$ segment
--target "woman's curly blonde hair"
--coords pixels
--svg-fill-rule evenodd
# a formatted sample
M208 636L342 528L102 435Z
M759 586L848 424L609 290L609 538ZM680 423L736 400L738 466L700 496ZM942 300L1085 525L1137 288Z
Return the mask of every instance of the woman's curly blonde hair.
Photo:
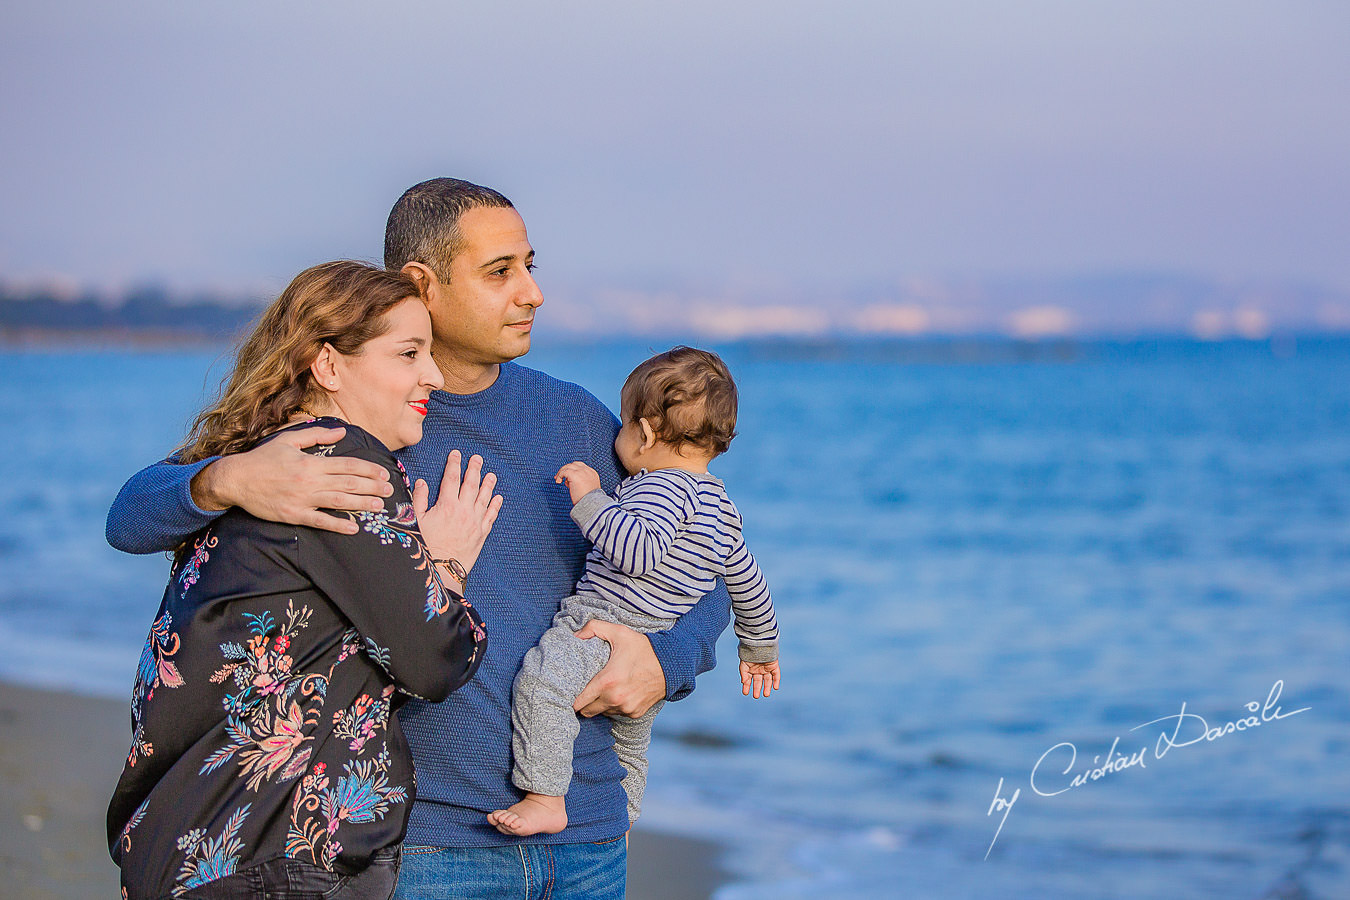
M261 315L254 329L238 348L232 373L225 379L218 398L198 415L176 456L180 462L191 462L248 449L317 398L318 391L309 368L326 342L343 355L358 354L364 343L388 331L387 312L404 300L418 297L418 289L410 277L353 261L336 261L317 265L302 271Z

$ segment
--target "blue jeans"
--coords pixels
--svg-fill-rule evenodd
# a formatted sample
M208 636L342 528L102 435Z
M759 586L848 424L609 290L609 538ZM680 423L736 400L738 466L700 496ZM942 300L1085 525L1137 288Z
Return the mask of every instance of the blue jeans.
M440 848L404 845L401 872L393 900L446 900L450 898L507 898L517 900L623 900L625 894L627 846L625 836L607 842L567 844L528 844L481 848Z

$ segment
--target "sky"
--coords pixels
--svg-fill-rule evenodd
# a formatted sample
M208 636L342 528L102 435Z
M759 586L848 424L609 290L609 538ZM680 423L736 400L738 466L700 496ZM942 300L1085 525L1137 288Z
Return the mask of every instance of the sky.
M842 303L852 291L918 278L1082 276L1114 272L1171 272L1213 279L1275 279L1350 290L1350 4L1340 1L1053 0L839 3L759 2L388 3L294 0L217 4L52 0L0 10L0 278L115 286L156 280L181 289L277 289L303 266L334 257L379 259L386 211L409 184L447 174L497 187L513 199L529 226L545 290L794 293Z

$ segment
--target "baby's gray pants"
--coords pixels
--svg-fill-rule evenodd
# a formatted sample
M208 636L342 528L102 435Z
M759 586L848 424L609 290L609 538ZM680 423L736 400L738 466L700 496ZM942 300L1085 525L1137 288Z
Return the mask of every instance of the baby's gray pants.
M552 625L527 654L513 686L513 783L522 790L550 796L565 796L573 773L573 743L579 731L578 716L571 706L580 692L610 658L609 644L598 638L579 640L573 634L593 618L618 623L645 634L669 629L676 621L641 614L594 596L574 595L564 600ZM637 819L645 787L647 767L646 752L650 741L652 722L664 701L659 701L639 719L611 715L611 726L617 756L627 773L622 783L627 795L630 824Z

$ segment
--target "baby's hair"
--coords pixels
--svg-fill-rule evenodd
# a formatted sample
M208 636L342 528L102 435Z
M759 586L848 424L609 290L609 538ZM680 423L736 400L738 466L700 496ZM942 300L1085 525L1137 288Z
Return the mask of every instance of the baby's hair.
M737 388L727 367L720 357L713 352L682 346L678 346L642 362L628 377L621 392L622 418L625 423L645 418L660 441L678 449L686 443L717 455L726 451L735 435L738 403Z

